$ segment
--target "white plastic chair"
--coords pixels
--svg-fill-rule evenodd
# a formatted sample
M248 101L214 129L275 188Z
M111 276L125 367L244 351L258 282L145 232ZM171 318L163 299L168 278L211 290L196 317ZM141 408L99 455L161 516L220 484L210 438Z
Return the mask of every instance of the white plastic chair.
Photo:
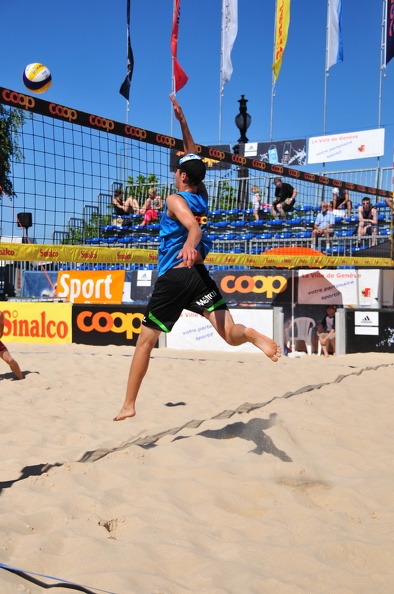
M307 317L300 317L294 319L294 342L299 341L304 341L308 355L312 355L312 334L313 328L317 325L314 319ZM291 345L291 334L290 337L287 337L287 346L290 347ZM291 327L290 329L290 335L291 333Z

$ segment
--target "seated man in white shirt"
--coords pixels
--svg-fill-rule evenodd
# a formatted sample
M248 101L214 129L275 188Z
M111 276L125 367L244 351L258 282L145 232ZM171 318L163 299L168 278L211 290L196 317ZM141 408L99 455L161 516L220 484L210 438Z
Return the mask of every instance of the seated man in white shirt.
M335 223L335 219L334 215L332 211L328 210L328 203L322 201L321 206L321 212L317 215L312 233L312 247L315 248L316 244L316 236L324 236L326 239L326 248L330 247L329 239L333 229Z

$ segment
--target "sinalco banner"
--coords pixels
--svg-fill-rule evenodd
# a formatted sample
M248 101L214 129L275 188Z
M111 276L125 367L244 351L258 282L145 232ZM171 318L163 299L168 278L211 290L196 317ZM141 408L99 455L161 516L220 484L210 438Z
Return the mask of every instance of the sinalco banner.
M72 305L67 303L37 303L7 302L2 309L4 316L4 340L7 341L26 343L47 343L51 344L56 343L72 343L71 313Z

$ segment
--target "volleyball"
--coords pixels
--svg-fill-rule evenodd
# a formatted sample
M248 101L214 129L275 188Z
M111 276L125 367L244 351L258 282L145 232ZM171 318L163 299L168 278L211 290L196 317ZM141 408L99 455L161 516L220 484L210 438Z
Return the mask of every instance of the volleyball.
M49 69L45 65L38 63L33 63L26 66L26 67L23 73L23 82L27 89L35 93L42 93L49 89L52 83L52 77Z

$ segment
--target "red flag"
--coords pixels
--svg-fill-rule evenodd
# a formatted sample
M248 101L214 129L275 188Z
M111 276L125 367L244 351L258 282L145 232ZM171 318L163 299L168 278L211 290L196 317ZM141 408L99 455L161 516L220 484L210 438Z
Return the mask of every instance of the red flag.
M182 88L188 81L188 77L179 64L177 57L178 31L179 27L180 11L180 0L176 0L173 23L171 43L171 47L174 67L175 91L176 92Z

